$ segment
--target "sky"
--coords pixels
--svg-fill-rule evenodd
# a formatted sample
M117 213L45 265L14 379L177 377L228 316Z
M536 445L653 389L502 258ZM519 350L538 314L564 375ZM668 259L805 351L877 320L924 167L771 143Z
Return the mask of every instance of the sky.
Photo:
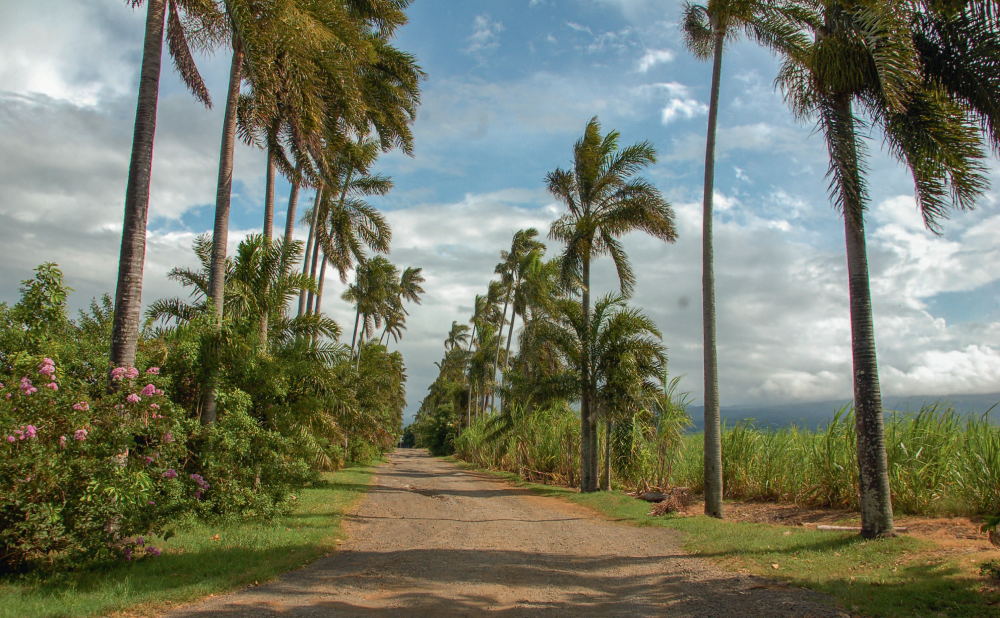
M618 129L623 145L649 140L660 155L644 175L660 189L676 213L679 237L673 245L635 234L624 240L638 277L633 301L658 323L669 351L669 370L700 404L702 389L701 271L701 199L711 66L686 53L677 25L681 2L670 0L415 0L395 45L415 54L425 73L412 157L396 152L382 156L375 170L394 178L395 191L372 202L385 212L393 230L391 262L423 268L426 293L420 306L412 306L400 348L407 364L408 417L413 416L434 377L452 321L468 322L475 294L484 294L499 257L519 228L536 227L543 238L563 207L544 189L545 173L571 164L572 146L595 115L605 130ZM812 124L795 122L773 84L779 61L746 41L729 45L724 58L717 152L715 242L720 398L724 405L761 405L851 398L850 328L843 223L827 196L827 152ZM29 2L0 2L0 302L16 303L21 283L40 262L57 262L75 291L70 303L75 312L103 293L114 293L145 15L121 0L47 0L44 10ZM871 133L867 236L881 384L884 394L906 396L1000 392L1000 225L996 189L989 190L974 211L954 212L939 237L924 229L913 199L913 183L903 166L883 153L881 136ZM207 111L184 90L168 61L163 64L154 158L143 302L187 293L165 277L172 266L197 266L190 243L211 229L229 54L222 49L197 60L217 106ZM243 145L237 147L230 246L262 226L265 160L262 152ZM348 330L354 316L334 276L322 307ZM618 283L606 257L594 266L594 294L612 292ZM289 184L279 183L276 223L283 226ZM993 186L1000 187L997 161L989 161ZM559 243L546 240L549 256L562 251Z

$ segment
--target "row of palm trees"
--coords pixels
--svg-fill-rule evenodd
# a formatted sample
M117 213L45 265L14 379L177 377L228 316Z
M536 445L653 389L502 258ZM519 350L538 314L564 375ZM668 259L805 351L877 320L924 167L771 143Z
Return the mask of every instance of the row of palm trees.
M227 248L234 151L237 138L267 152L263 240L269 245L273 236L275 179L279 172L291 182L283 246L276 253L284 266L292 253L298 196L303 188L316 187L316 201L307 214L309 233L303 264L303 276L319 284L299 286L301 297L298 315L318 315L328 261L346 283L347 273L367 259L366 251L388 252L392 233L383 216L361 198L390 191L390 179L369 173L379 153L398 148L411 155L413 139L410 127L419 103L419 81L425 76L412 56L393 47L389 41L406 21L406 0L146 0L146 25L133 146L129 170L111 352L111 367L134 365L139 330L146 229L160 71L164 40L180 77L198 100L210 108L213 102L194 61L195 52L229 49L232 55L222 133L214 226L210 241L196 248L205 265L204 300L221 326L232 265L227 258ZM202 409L202 422L211 423L216 418L214 388L210 379ZM259 311L261 336L266 341L273 312ZM264 298L272 277L265 277ZM144 0L128 0L134 9Z
M697 58L713 60L703 199L703 291L705 391L705 460L706 514L721 518L723 489L716 344L712 232L715 149L723 54L726 44L744 35L778 54L783 61L776 82L796 118L816 122L830 152L829 189L833 204L844 216L848 263L852 335L854 396L861 496L862 536L893 536L894 529L885 453L883 423L864 232L864 215L870 200L864 175L867 150L863 134L872 127L882 132L887 150L912 171L917 204L928 228L937 232L950 209L971 209L987 187L984 162L988 149L998 152L1000 84L999 4L994 0L902 0L895 2L864 0L710 0L705 4L686 3L681 24L687 47Z
M616 130L603 134L595 116L574 146L572 168L553 171L546 176L549 192L566 206L566 212L550 227L549 238L565 244L560 256L544 261L545 246L537 240L537 229L521 230L514 235L510 250L504 250L486 295L476 297L471 336L467 326L454 323L446 343L441 375L450 375L459 361L464 367L466 422L492 408L490 401L500 394L504 408L495 422L498 431L511 424L512 410L551 405L555 401L580 400L581 409L581 491L597 491L600 480L597 425L598 417L610 418L648 408L666 391L666 353L659 330L649 318L626 304L634 289L635 275L620 238L628 233L643 232L670 243L676 239L673 210L657 189L637 173L656 162L656 151L648 141L620 148ZM620 293L602 296L592 305L590 272L593 261L603 255L611 256L618 273ZM425 415L433 415L441 399L434 386L421 411ZM516 358L510 352L517 316L523 321Z
M916 202L927 226L936 233L951 209L971 209L987 187L984 160L989 150L1000 151L997 102L1000 98L1000 42L998 38L998 3L992 0L906 0L890 3L867 0L717 0L702 4L686 3L681 24L687 47L699 58L713 60L703 199L703 286L706 515L722 518L722 460L717 367L712 234L715 148L724 46L743 35L777 53L783 61L776 82L797 119L815 121L829 148L830 199L844 217L849 277L856 418L863 537L890 536L895 534L889 490L864 231L864 215L869 198L864 175L867 150L862 129L879 128L890 153L909 168L914 178ZM639 229L669 242L676 238L669 207L650 184L630 176L655 160L651 145L639 144L617 151L617 133L602 136L595 118L575 147L573 169L548 174L547 188L569 209L553 226L549 237L566 243L557 267L559 289L580 294L581 324L590 325L590 261L603 253L614 258L623 294L635 283L620 236ZM495 349L492 361L474 355L468 360L469 408L487 409L490 390L508 391L503 383L489 377L500 366L514 367L500 352L507 309L521 280L513 258L530 234L523 232L497 269L502 279L493 283L486 297L477 297L472 329L478 352ZM583 354L579 361L581 416L582 491L593 491L597 485L593 402L592 355ZM583 350L593 343L589 328L581 328ZM454 325L449 342L464 335L459 325ZM521 345L532 338L525 318Z

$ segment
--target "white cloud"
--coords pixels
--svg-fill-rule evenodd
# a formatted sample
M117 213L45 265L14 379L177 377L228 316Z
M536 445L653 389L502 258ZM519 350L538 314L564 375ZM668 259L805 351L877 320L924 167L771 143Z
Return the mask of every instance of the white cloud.
M467 38L470 44L466 52L472 54L477 54L494 50L499 46L498 34L504 30L502 22L492 20L489 15L483 14L475 17L473 24L473 34Z
M645 73L658 64L667 63L674 61L674 53L670 50L660 50L652 49L647 51L638 62L637 70L641 73Z

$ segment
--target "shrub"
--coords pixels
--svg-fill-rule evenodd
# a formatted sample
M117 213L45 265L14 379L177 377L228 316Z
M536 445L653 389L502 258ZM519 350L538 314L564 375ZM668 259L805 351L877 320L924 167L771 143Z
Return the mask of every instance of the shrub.
M5 571L124 555L128 536L161 532L191 499L191 483L169 472L183 467L188 455L183 440L193 426L157 386L157 375L122 369L117 392L93 402L81 386L63 378L55 360L21 353L12 359L13 370L0 390L0 570Z

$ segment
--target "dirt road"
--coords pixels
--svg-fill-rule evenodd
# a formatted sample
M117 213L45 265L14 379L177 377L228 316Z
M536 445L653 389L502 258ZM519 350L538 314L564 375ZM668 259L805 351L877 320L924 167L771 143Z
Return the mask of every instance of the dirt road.
M407 618L469 616L524 617L561 616L584 617L842 617L819 594L793 588L770 587L767 580L724 572L705 560L682 553L677 533L661 529L641 529L609 521L584 508L528 492L432 458L422 451L400 450L378 469L370 493L349 519L347 541L340 552L268 584L172 611L168 618L296 617L365 618L403 616Z

